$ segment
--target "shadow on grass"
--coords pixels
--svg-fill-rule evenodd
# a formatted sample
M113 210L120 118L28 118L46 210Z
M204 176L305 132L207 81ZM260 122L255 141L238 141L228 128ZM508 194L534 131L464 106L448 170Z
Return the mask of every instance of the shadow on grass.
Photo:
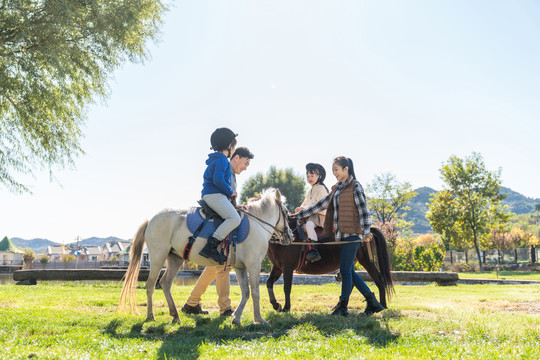
M333 337L346 332L353 332L358 336L366 338L369 343L376 347L385 347L397 340L400 336L391 332L388 325L388 319L402 316L397 312L387 310L382 317L351 316L346 318L340 317L332 317L326 314L308 313L304 314L286 313L268 313L265 319L271 323L270 327L254 324L238 326L231 325L232 318L212 317L197 315L180 315L191 324L187 325L172 324L168 322L140 322L133 324L129 332L120 332L119 329L122 325L122 320L114 319L104 329L104 333L114 338L121 339L135 338L163 342L158 350L158 359L180 358L185 359L196 359L200 357L199 350L201 344L221 344L236 340L252 341L262 338L272 338L276 339L288 335L290 331L307 324L321 335L327 338Z

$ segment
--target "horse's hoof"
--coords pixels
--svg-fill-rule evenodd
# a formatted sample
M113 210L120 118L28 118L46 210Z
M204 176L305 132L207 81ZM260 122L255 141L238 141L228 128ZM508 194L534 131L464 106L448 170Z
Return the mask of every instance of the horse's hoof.
M282 312L286 313L290 312L290 308L283 308Z
M232 320L232 324L235 325L239 325L237 326L241 325L241 323L240 319L233 318L235 319Z
M172 323L179 323L180 322L180 318L179 317L175 317L172 319Z
M257 324L270 327L271 326L270 323L263 319L260 320L255 322Z
M154 318L156 317L151 316L153 317L147 317L146 321L152 321L152 322L157 320Z
M279 303L277 303L277 304L273 306L275 311L280 312L282 311L282 305Z

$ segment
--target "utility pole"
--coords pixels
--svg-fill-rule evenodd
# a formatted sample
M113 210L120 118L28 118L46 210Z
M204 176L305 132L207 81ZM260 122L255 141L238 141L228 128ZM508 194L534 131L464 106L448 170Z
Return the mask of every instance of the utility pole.
M75 267L77 270L78 266L78 258L80 253L79 244L79 236L77 236L76 241L77 239L76 254L76 267Z
M538 242L540 242L539 225L540 205L540 204L536 204L536 206L535 206L537 214L536 215L536 237ZM536 263L536 252L535 245L532 245L531 248L531 259L533 264Z

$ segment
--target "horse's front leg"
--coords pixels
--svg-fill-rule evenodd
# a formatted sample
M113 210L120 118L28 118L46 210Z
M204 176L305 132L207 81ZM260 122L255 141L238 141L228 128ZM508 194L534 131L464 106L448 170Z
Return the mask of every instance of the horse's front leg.
M274 292L274 285L275 283L279 278L281 276L282 272L276 265L273 265L273 266L266 283L270 302L275 310L279 312L282 310L281 304L276 300Z
M241 290L241 300L239 304L234 313L234 317L232 323L236 325L241 325L241 317L246 304L249 298L250 293L249 289L249 285L248 276L246 268L239 268L235 267L234 269L236 274L237 280Z
M260 276L261 262L250 264L248 267L249 280L251 287L251 292L253 303L254 322L257 324L270 325L265 319L263 319L260 313Z

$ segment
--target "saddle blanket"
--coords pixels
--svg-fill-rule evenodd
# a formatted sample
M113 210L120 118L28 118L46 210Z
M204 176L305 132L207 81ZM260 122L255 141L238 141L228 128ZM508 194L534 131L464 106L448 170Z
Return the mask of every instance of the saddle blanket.
M237 228L233 230L229 236L231 243L240 243L244 241L247 237L249 233L250 227L248 216L242 215L241 223ZM187 217L187 226L189 231L193 234L203 222L205 220L201 214L201 207L190 207ZM212 220L209 220L205 225L197 237L207 238L213 234L216 228L216 226Z

